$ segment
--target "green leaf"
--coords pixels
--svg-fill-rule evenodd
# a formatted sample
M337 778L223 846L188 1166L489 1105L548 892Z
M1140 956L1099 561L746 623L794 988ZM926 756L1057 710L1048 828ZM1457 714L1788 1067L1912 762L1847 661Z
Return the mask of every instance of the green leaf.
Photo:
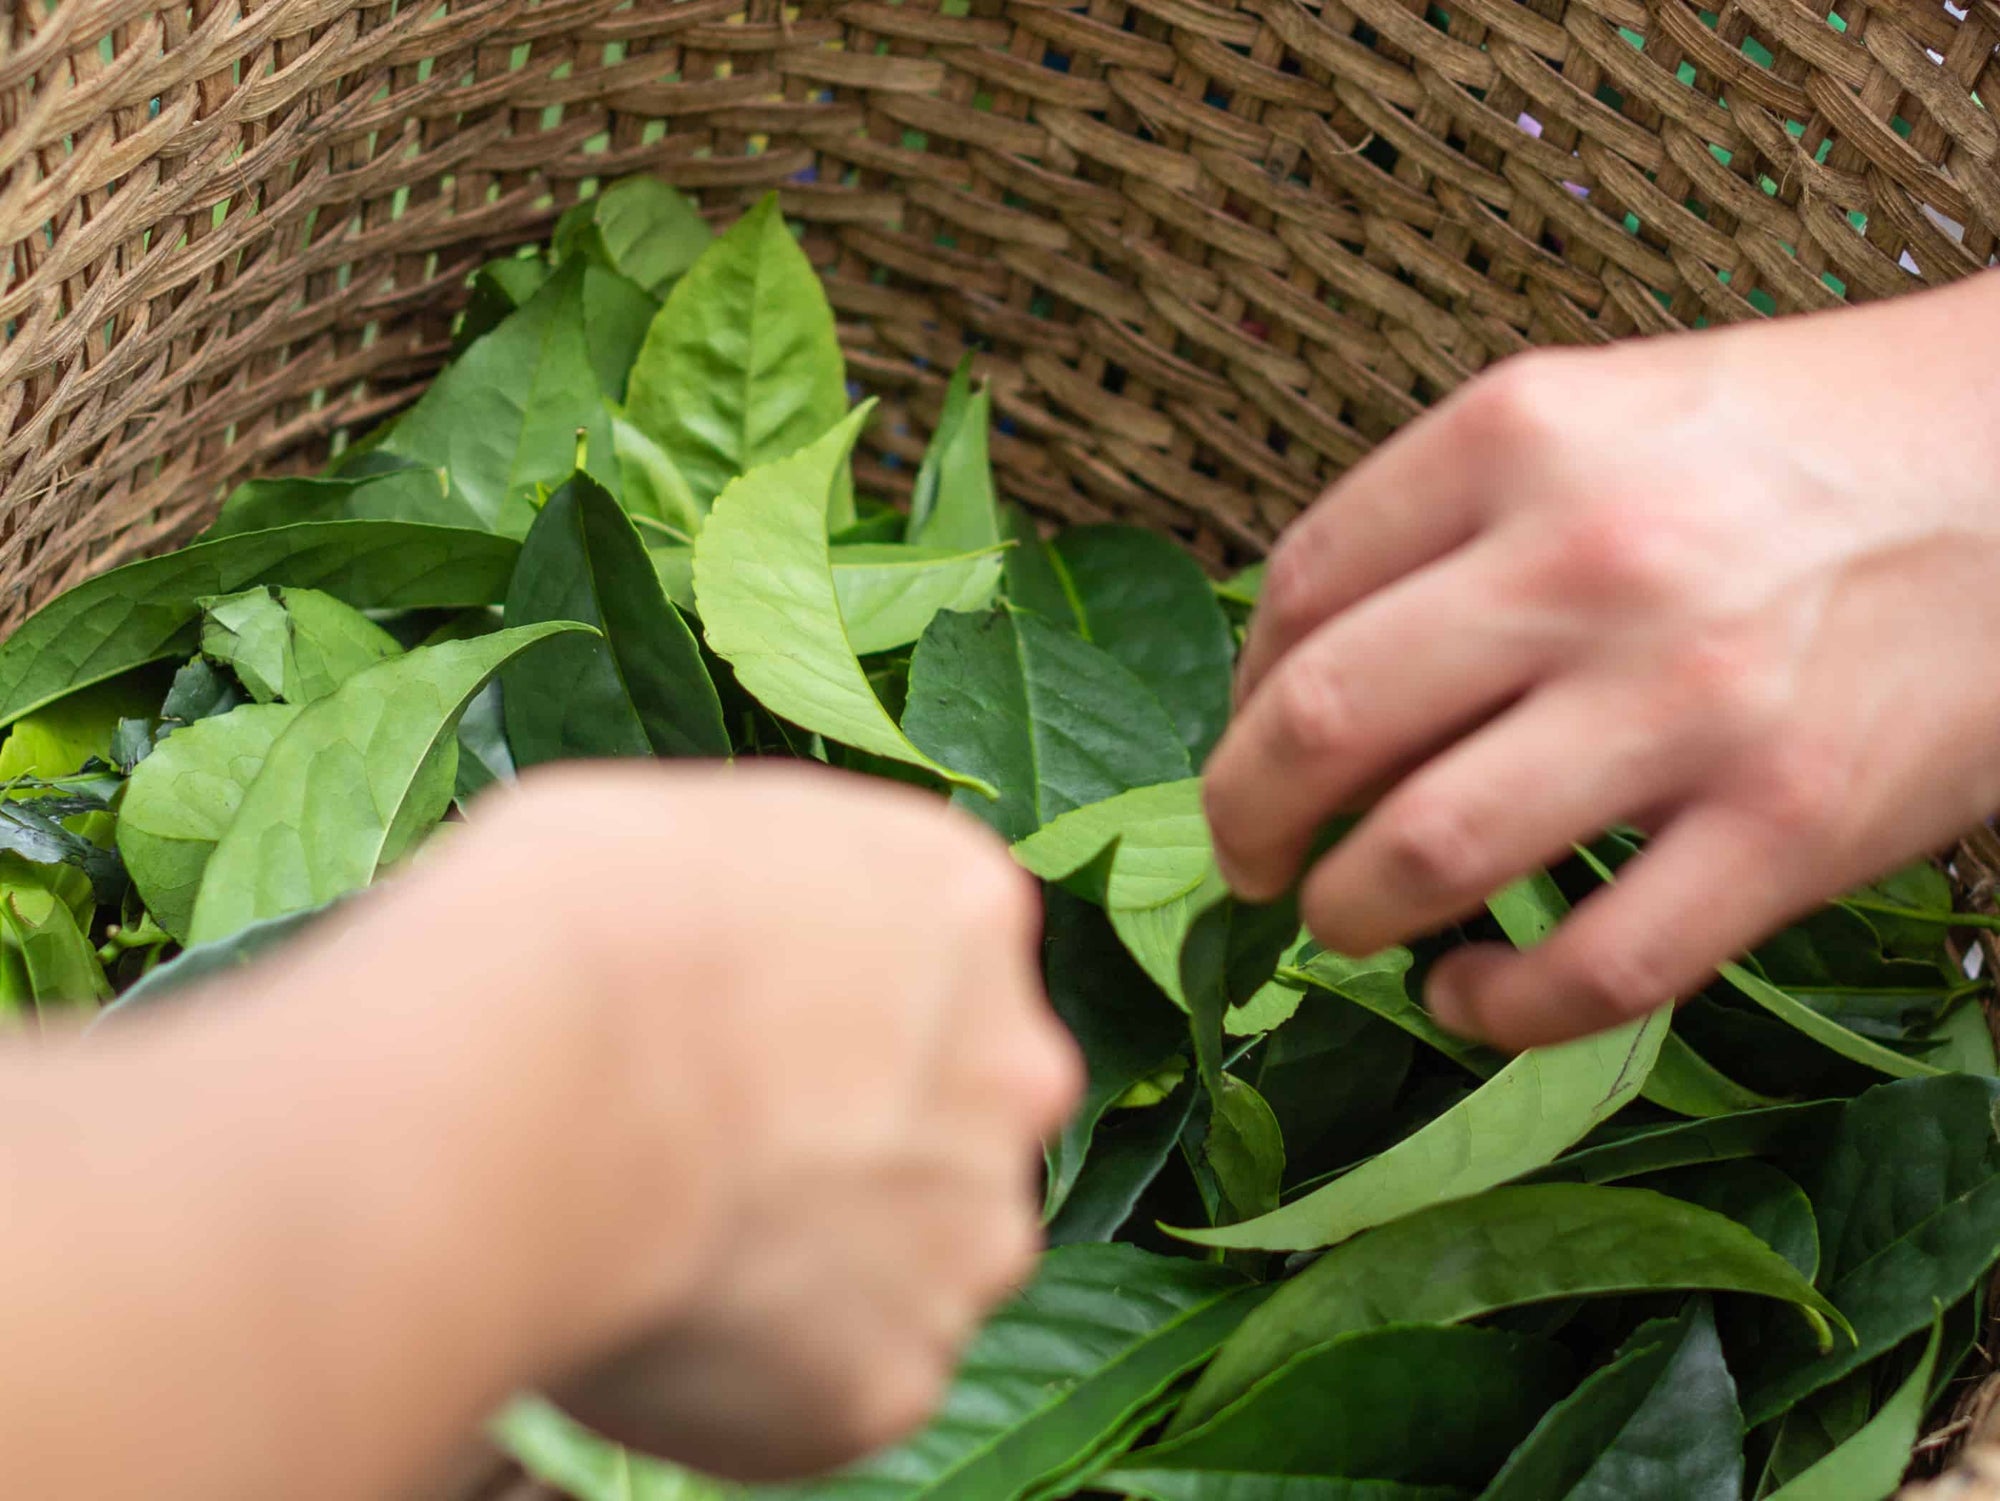
M1193 1079L1185 1079L1162 1103L1142 1109L1117 1111L1098 1125L1090 1141L1089 1154L1055 1217L1046 1225L1045 1238L1051 1246L1107 1241L1113 1238L1132 1216L1143 1194L1151 1186L1174 1153L1201 1094Z
M660 297L694 264L715 237L693 203L655 177L634 176L615 183L567 210L557 222L552 244L559 262L582 258L619 274Z
M578 430L585 430L594 473L614 484L618 479L610 415L586 335L584 311L585 267L573 264L559 269L528 302L443 371L417 404L399 420L380 450L447 472L452 493L486 529L515 537L525 534L533 520L536 487L554 488L575 468Z
M1003 576L1003 591L1009 602L1074 631L1076 616L1048 545L1032 517L1015 505L1002 509L1002 531L1011 544L1006 555Z
M71 589L31 616L0 647L0 724L7 724L77 688L107 680L147 662L190 655L196 647L201 598L232 593L258 583L321 589L361 609L454 608L493 603L502 598L519 548L507 539L404 522L340 521L304 524L220 539L113 569Z
M136 888L157 923L182 942L187 941L204 870L280 734L295 721L302 709L295 704L249 704L190 725L165 740L133 771L122 802L117 833L118 847Z
M1202 808L1199 778L1139 788L1065 813L1012 847L1016 861L1044 881L1083 885L1083 892L1111 910L1155 908L1194 891L1213 871L1213 855ZM1101 882L1084 874L1109 848L1112 852L1108 868Z
M1102 914L1081 900L1057 889L1048 892L1043 947L1043 971L1051 1005L1075 1038L1084 1056L1088 1081L1081 1106L1047 1148L1049 1172L1044 1215L1052 1219L1063 1206L1083 1169L1096 1129L1108 1110L1136 1084L1154 1076L1182 1053L1186 1035L1181 1016L1165 1004L1121 946Z
M527 256L515 255L489 261L473 275L471 294L453 341L452 358L457 359L473 342L490 331L533 296L554 270L539 253Z
M1096 1488L1149 1501L1468 1501L1467 1493L1454 1487L1408 1486L1391 1482L1320 1476L1272 1476L1258 1473L1218 1474L1209 1472L1117 1469L1097 1479Z
M690 539L699 533L707 508L698 504L686 480L664 450L621 412L613 412L612 429L621 480L621 504L636 517L656 521L671 532ZM691 581L687 598L691 605ZM691 549L687 561L691 569Z
M126 990L102 1014L102 1018L114 1018L175 996L185 996L189 991L254 962L288 942L316 922L337 903L254 922L219 940L186 948L174 958L153 969Z
M991 783L1001 791L997 802L959 796L960 804L1015 842L1060 816L1134 788L1187 780L1193 768L1173 726L1148 689L1114 659L1035 616L1004 607L983 615L941 613L932 620L912 658L903 729L934 760Z
M1880 1356L1931 1322L1938 1306L1949 1306L1969 1291L1990 1266L2000 1242L2000 1139L1996 1139L1995 1111L2000 1108L2000 1082L1961 1075L1893 1083L1874 1088L1846 1104L1820 1156L1802 1177L1818 1219L1822 1259L1819 1284L1855 1328L1857 1340L1817 1356L1774 1339L1761 1342L1745 1369L1746 1410L1754 1424L1766 1421L1802 1398Z
M1818 1139L1833 1126L1844 1106L1836 1100L1777 1106L1713 1119L1700 1119L1650 1128L1576 1151L1532 1175L1535 1181L1607 1182L1676 1167L1753 1157L1789 1154Z
M750 1494L745 1487L718 1481L664 1461L639 1456L587 1430L550 1403L538 1398L517 1398L489 1423L489 1433L495 1444L514 1458L528 1473L577 1501L739 1501Z
M1296 1356L1199 1428L1130 1455L1104 1484L1118 1491L1123 1473L1195 1472L1211 1477L1210 1486L1185 1493L1203 1500L1235 1494L1229 1476L1320 1476L1476 1487L1488 1480L1569 1383L1572 1361L1554 1343L1499 1331L1397 1324L1349 1334Z
M695 588L699 612L710 649L730 664L741 687L779 717L856 749L922 768L989 796L993 788L940 766L907 740L877 698L843 628L823 517L824 500L835 473L844 471L852 444L870 409L864 406L805 448L738 479L719 497L695 547ZM681 290L696 284L699 270L682 281Z
M1215 586L1215 592L1220 599L1246 608L1253 608L1259 603L1267 565L1261 561L1243 569L1229 579Z
M980 612L992 604L1001 575L1002 557L997 547L968 551L889 544L860 543L834 547L831 555L843 622L855 653L865 656L891 650L917 641L941 611Z
M1002 538L989 455L990 393L985 388L973 393L970 381L971 355L962 358L950 381L940 420L915 479L906 539L913 544L955 550L976 550L994 547Z
M1235 646L1230 626L1200 566L1169 538L1128 526L1092 526L1066 530L1052 542L1049 559L1060 582L1065 613L1051 617L1118 659L1151 689L1172 718L1198 766L1219 738L1229 715ZM1039 607L1028 599L1016 599L1030 609Z
M77 773L91 758L110 759L113 739L121 722L129 716L148 715L158 699L158 684L131 678L120 678L67 695L16 721L0 746L0 784L9 784L23 778L54 779Z
M70 905L52 895L36 900L42 894L9 885L0 896L0 925L8 945L21 955L29 995L37 1012L77 1005L94 1005L110 998L112 990L90 941L80 928Z
M207 657L231 668L260 704L276 699L301 706L324 696L356 673L402 650L394 637L352 607L318 590L264 587L204 600L201 648Z
M1634 1180L1632 1186L1663 1193L1722 1215L1744 1226L1773 1248L1809 1280L1816 1276L1820 1260L1817 1224L1810 1201L1796 1181L1766 1161L1736 1160L1668 1170Z
M1883 1501L1897 1492L1929 1404L1929 1385L1941 1347L1942 1319L1934 1321L1927 1347L1918 1365L1880 1410L1845 1443L1771 1494L1767 1501Z
M1297 1014L1271 1035L1260 1051L1253 1081L1278 1118L1291 1156L1295 1161L1353 1161L1376 1141L1409 1072L1414 1046L1410 1036L1342 996L1315 989L1303 996Z
M1681 1318L1642 1326L1612 1363L1596 1372L1546 1416L1483 1495L1480 1501L1739 1501L1743 1489L1743 1425L1734 1387L1706 1300L1697 1300Z
M1678 1114L1700 1118L1714 1118L1778 1105L1782 1102L1748 1088L1724 1075L1675 1033L1669 1032L1662 1042L1661 1051L1646 1085L1645 1095L1650 1101Z
M548 621L579 621L602 634L560 638L510 662L501 672L503 714L513 758L522 766L563 759L620 756L728 756L731 750L719 700L692 632L663 592L642 540L612 496L586 474L579 473L549 498L525 540L506 604L505 621L509 627Z
M1715 1115L1777 1103L1740 1085L1717 1070L1675 1034L1667 1033L1643 1092L1646 1099L1678 1113L1697 1116ZM1566 898L1547 871L1539 871L1497 892L1486 905L1516 947L1528 947L1544 939L1570 911ZM1606 880L1610 872L1586 850L1582 857Z
M1824 1388L1792 1407L1777 1421L1770 1435L1770 1447L1754 1495L1764 1499L1790 1480L1802 1474L1861 1430L1874 1411L1874 1370L1865 1367Z
M1209 1417L1298 1352L1355 1330L1395 1322L1457 1322L1510 1307L1574 1296L1665 1289L1735 1291L1795 1304L1824 1343L1842 1315L1785 1261L1747 1230L1718 1215L1644 1190L1563 1184L1506 1187L1411 1215L1337 1246L1279 1289L1220 1351L1175 1420L1181 1431Z
M190 924L191 942L211 942L259 919L313 907L364 886L416 831L442 815L450 800L458 717L486 680L514 655L553 635L587 627L556 621L413 650L352 677L332 694L305 708L274 744L209 860Z
M1263 1294L1217 1266L1148 1254L1129 1245L1072 1246L1047 1253L1034 1282L983 1329L970 1346L938 1418L911 1441L828 1479L761 1491L767 1497L808 1501L1002 1501L1085 1464L1183 1374L1206 1358Z
M1641 1021L1573 1042L1521 1054L1471 1096L1406 1139L1325 1186L1255 1220L1216 1229L1173 1232L1199 1244L1237 1249L1302 1250L1336 1244L1364 1230L1435 1204L1469 1197L1548 1163L1639 1095L1668 1026L1667 1013L1659 1012Z
M441 469L391 457L386 467L329 477L284 477L246 481L230 494L216 520L201 536L201 541L310 522L345 520L391 520L442 526L478 528L483 524L462 498L452 494Z
M1182 937L1177 962L1180 997L1188 1009L1196 1062L1201 1078L1218 1106L1222 1105L1226 1082L1223 1075L1224 1020L1228 1010L1249 1000L1267 983L1298 929L1297 899L1290 896L1269 904L1248 903L1226 894L1197 908Z
M176 670L169 690L161 706L158 739L163 739L185 726L228 712L245 701L233 676L214 667L206 658L196 656Z
M707 506L737 477L789 456L826 435L847 413L845 370L832 314L818 277L783 222L775 195L767 196L709 248L674 287L648 334L629 378L629 418L657 441L690 485L698 505ZM836 531L854 521L851 491L843 468L815 498L825 507L826 527Z
M660 310L660 303L642 287L623 276L593 264L584 268L582 286L583 319L586 350L608 415L615 416L626 394L629 373L643 344L647 329ZM615 479L619 472L614 466L606 472Z
M1268 1102L1250 1085L1232 1075L1223 1074L1213 1100L1203 1145L1204 1158L1231 1219L1244 1220L1276 1210L1284 1177L1286 1158L1282 1129Z
M1486 1078L1499 1071L1506 1061L1490 1050L1444 1030L1407 994L1406 977L1414 960L1408 949L1393 948L1357 960L1323 950L1310 951L1289 971L1280 970L1280 980L1304 987L1315 986L1355 1002L1478 1075Z

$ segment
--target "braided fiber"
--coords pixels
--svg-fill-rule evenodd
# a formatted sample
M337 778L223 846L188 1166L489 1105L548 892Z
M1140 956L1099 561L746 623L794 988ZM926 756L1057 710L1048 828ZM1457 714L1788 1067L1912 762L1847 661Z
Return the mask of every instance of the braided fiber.
M1786 0L1519 0L802 0L388 0L13 0L0 42L0 320L0 576L11 581L0 624L85 572L186 537L230 484L258 470L316 462L336 434L404 404L443 357L467 272L489 255L546 235L559 211L605 178L650 169L726 218L775 185L829 281L856 378L887 398L862 461L864 484L891 495L905 487L948 369L969 342L980 348L1004 427L994 453L1007 493L1047 514L1169 527L1210 561L1254 551L1367 447L1490 362L1535 342L1588 342L1828 306L1957 278L1989 263L2000 224L1999 129L1978 99L1995 88L1996 0L1843 0L1832 15Z

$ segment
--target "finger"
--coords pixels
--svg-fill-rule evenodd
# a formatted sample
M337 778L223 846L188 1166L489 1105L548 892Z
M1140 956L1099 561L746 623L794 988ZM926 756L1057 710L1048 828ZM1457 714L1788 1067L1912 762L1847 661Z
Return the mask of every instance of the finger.
M1209 762L1204 796L1219 861L1234 890L1249 899L1273 899L1289 885L1321 824L1383 774L1475 722L1527 687L1543 664L1547 649L1533 624L1514 625L1498 599L1504 563L1493 548L1478 548L1402 582L1326 625L1290 652L1242 709Z
M1423 417L1367 457L1289 529L1273 551L1238 671L1237 700L1245 703L1276 663L1324 622L1371 593L1458 548L1478 531L1480 471L1471 445L1458 440L1459 414L1450 403Z
M1817 864L1799 859L1773 824L1725 805L1704 805L1682 812L1639 857L1622 868L1619 882L1592 895L1542 944L1516 954L1495 948L1464 950L1439 961L1432 971L1425 999L1442 1025L1511 1051L1558 1042L1624 1023L1706 984L1719 967L1816 902L1825 879Z
M1562 856L1572 845L1686 787L1698 770L1627 690L1598 680L1565 679L1538 691L1410 776L1388 794L1307 877L1301 893L1302 915L1320 942L1340 953L1372 953L1461 917L1510 881Z

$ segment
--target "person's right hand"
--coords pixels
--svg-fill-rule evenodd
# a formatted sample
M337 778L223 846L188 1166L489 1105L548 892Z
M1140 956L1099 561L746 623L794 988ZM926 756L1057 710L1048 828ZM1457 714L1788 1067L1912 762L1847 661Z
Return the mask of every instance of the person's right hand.
M574 952L583 993L563 1000L599 1007L607 1026L603 1088L608 1117L644 1123L627 1136L620 1228L628 1341L557 1387L566 1406L611 1435L715 1473L769 1479L824 1469L897 1438L929 1415L975 1322L1030 1272L1038 1240L1035 1146L1071 1109L1080 1083L1075 1048L1041 997L1036 889L984 828L927 798L877 782L795 770L677 771L599 766L542 774L480 812L422 880L440 897L474 878L488 889L533 890Z

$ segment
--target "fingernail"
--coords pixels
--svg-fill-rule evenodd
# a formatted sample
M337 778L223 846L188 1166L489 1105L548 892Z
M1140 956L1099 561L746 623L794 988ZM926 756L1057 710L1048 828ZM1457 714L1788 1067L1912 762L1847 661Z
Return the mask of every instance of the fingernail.
M1424 997L1426 1008L1439 1025L1460 1037L1475 1041L1482 1040L1467 996L1448 973L1434 976L1427 982Z

